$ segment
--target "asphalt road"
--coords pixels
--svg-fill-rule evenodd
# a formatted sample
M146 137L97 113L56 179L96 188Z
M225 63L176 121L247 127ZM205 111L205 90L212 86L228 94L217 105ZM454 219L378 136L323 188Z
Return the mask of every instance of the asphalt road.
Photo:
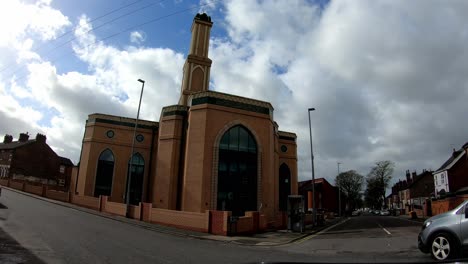
M180 237L156 232L132 225L44 201L3 189L0 203L8 207L0 210L0 227L11 240L20 244L19 249L30 263L41 260L46 263L218 263L305 262L386 262L431 261L430 257L419 252L416 247L417 234L421 224L390 217L364 216L352 218L340 225L334 227L329 230L289 245L277 247L258 247L244 246L221 242ZM8 263L24 263L13 259ZM0 250L0 262L4 256ZM392 234L384 232L384 228ZM0 240L4 242L1 235Z

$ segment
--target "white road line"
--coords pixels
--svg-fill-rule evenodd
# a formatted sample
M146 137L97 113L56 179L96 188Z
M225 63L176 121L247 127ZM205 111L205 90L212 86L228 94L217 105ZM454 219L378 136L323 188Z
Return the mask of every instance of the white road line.
M295 242L293 243L301 243L308 240L313 238L321 234L326 232L331 229L348 221L351 218L348 218L331 226L317 233L306 237L302 239L298 240Z
M381 227L388 235L392 235L391 234L387 229L382 226L383 225L378 224L380 228Z

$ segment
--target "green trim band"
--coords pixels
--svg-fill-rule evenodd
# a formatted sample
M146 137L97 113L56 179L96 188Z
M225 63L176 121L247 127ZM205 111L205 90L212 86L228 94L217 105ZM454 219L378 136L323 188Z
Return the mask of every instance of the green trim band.
M170 116L178 115L179 116L185 116L183 117L187 116L187 111L175 110L173 111L163 112L163 117Z
M291 137L283 136L279 136L279 139L287 140L291 141L295 141L295 138Z
M97 118L93 119L87 120L87 122L92 122L109 124L121 126L131 127L133 128L135 127L135 123L127 122L112 120L104 119L100 118ZM148 129L158 129L158 126L156 125L153 126L149 125L142 124L138 124L137 128Z
M206 97L196 98L192 100L192 106L203 104L210 104L227 107L258 113L263 114L269 115L270 113L270 109L265 107L248 104L234 101L230 100L213 97L208 96Z

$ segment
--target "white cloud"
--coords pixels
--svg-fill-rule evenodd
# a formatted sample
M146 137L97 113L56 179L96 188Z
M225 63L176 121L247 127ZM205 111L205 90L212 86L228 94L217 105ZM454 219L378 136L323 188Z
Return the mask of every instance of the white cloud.
M142 31L134 31L130 33L130 41L131 43L140 44L146 40L146 34Z

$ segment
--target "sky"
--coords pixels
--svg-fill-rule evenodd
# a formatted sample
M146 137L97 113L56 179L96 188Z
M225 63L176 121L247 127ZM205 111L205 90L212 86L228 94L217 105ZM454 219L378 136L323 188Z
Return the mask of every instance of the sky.
M468 140L467 106L468 98L468 1L396 0L317 1L309 0L190 0L77 0L2 0L0 6L0 138L9 133L16 139L21 132L46 134L48 143L58 154L78 163L86 119L89 114L100 113L136 117L141 85L136 79L146 80L140 118L158 122L162 106L176 104L180 95L182 69L189 47L191 23L197 12L208 12L214 24L211 35L209 57L213 60L209 89L271 102L279 129L297 133L299 180L311 179L311 159L307 108L314 107L311 118L315 171L316 178L323 177L333 184L339 161L341 171L354 170L365 176L378 160L391 160L396 164L392 183L403 178L406 171L435 170Z

